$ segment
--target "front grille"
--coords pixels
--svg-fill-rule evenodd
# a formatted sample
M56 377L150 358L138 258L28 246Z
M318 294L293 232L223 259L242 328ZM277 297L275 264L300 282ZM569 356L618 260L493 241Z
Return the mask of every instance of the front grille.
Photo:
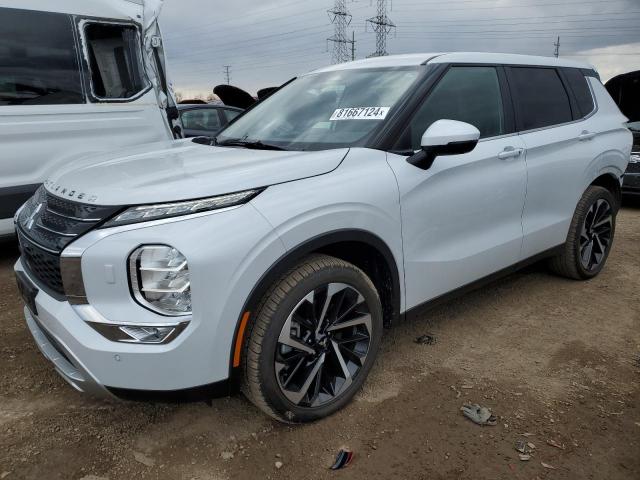
M637 174L640 173L640 162L630 162L628 165L626 172L627 173L633 173Z
M49 252L34 244L19 230L18 235L22 260L25 267L39 282L47 288L58 294L63 295L64 291L60 270L60 255Z
M110 217L118 211L121 207L89 205L57 197L46 191L44 187L40 187L31 199L26 202L17 219L17 226L18 236L22 257L26 268L41 287L59 295L65 294L60 271L60 255L63 249L75 239L91 230L104 220Z

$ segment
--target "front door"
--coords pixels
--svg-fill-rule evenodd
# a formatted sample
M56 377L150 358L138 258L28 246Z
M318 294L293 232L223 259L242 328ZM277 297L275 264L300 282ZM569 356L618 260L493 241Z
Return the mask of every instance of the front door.
M398 151L409 148L418 151L422 134L435 120L444 119L464 121L477 127L481 133L481 140L473 151L466 154L438 157L428 170L422 170L408 163L405 156L388 153L388 161L399 183L405 269L406 305L408 309L516 263L519 258L522 239L521 219L526 189L525 146L514 132L512 119L504 105L509 101L501 88L502 75L497 68L488 66L452 66L433 89L411 120L397 147Z

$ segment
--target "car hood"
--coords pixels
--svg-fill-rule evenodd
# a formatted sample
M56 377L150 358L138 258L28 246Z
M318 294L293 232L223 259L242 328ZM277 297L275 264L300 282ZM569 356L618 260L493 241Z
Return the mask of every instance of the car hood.
M145 145L109 154L105 154L82 159L69 164L48 179L44 186L53 194L73 200L101 205L129 205L166 202L201 198L272 185L324 174L336 169L347 154L348 149L308 152L257 150L233 147L218 147L199 144L188 140L178 140Z

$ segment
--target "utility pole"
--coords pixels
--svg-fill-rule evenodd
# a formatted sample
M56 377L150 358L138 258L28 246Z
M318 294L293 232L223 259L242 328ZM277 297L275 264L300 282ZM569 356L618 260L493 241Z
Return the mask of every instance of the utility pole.
M346 5L346 0L336 0L333 9L327 11L331 21L334 25L334 35L327 39L327 47L329 42L333 42L332 59L333 64L343 63L349 61L348 43L352 46L352 52L351 57L354 58L354 38L348 41L346 31L352 20L352 17L347 10Z
M230 65L226 65L224 66L225 70L225 77L227 85L231 84L230 83L231 76L230 75L230 70L231 66Z
M554 55L557 59L559 57L560 45L560 36L558 36L557 39L556 43L554 43L555 48Z
M371 24L373 30L376 34L376 51L369 56L371 57L384 56L388 55L387 48L387 37L390 32L396 28L395 23L388 17L387 10L387 0L377 0L377 15L366 20L366 24Z
M351 60L354 61L355 59L355 31L352 31L351 50Z

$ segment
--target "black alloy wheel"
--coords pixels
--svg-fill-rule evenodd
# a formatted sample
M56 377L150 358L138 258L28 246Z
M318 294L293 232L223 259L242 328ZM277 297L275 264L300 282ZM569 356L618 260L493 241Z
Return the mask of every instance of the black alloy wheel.
M243 393L261 410L280 421L291 423L311 422L333 414L348 404L361 387L374 364L382 337L383 323L382 304L377 290L370 278L358 267L341 259L321 254L312 254L289 270L265 292L255 310L255 317L249 321L243 359Z
M558 254L549 260L549 266L555 273L568 278L579 280L588 280L598 275L604 266L612 247L615 233L615 225L619 204L616 196L609 190L603 187L592 185L583 194L577 205L569 227L566 241L560 248Z
M371 340L371 316L363 295L352 286L342 283L329 283L313 290L302 299L288 316L279 335L274 365L278 383L283 394L294 404L304 407L317 407L332 401L341 395L351 384L360 371L366 360Z
M580 250L580 255L583 268L588 271L593 271L597 269L605 258L611 244L613 228L613 209L607 200L601 198L591 205L585 217L581 231L579 244Z

